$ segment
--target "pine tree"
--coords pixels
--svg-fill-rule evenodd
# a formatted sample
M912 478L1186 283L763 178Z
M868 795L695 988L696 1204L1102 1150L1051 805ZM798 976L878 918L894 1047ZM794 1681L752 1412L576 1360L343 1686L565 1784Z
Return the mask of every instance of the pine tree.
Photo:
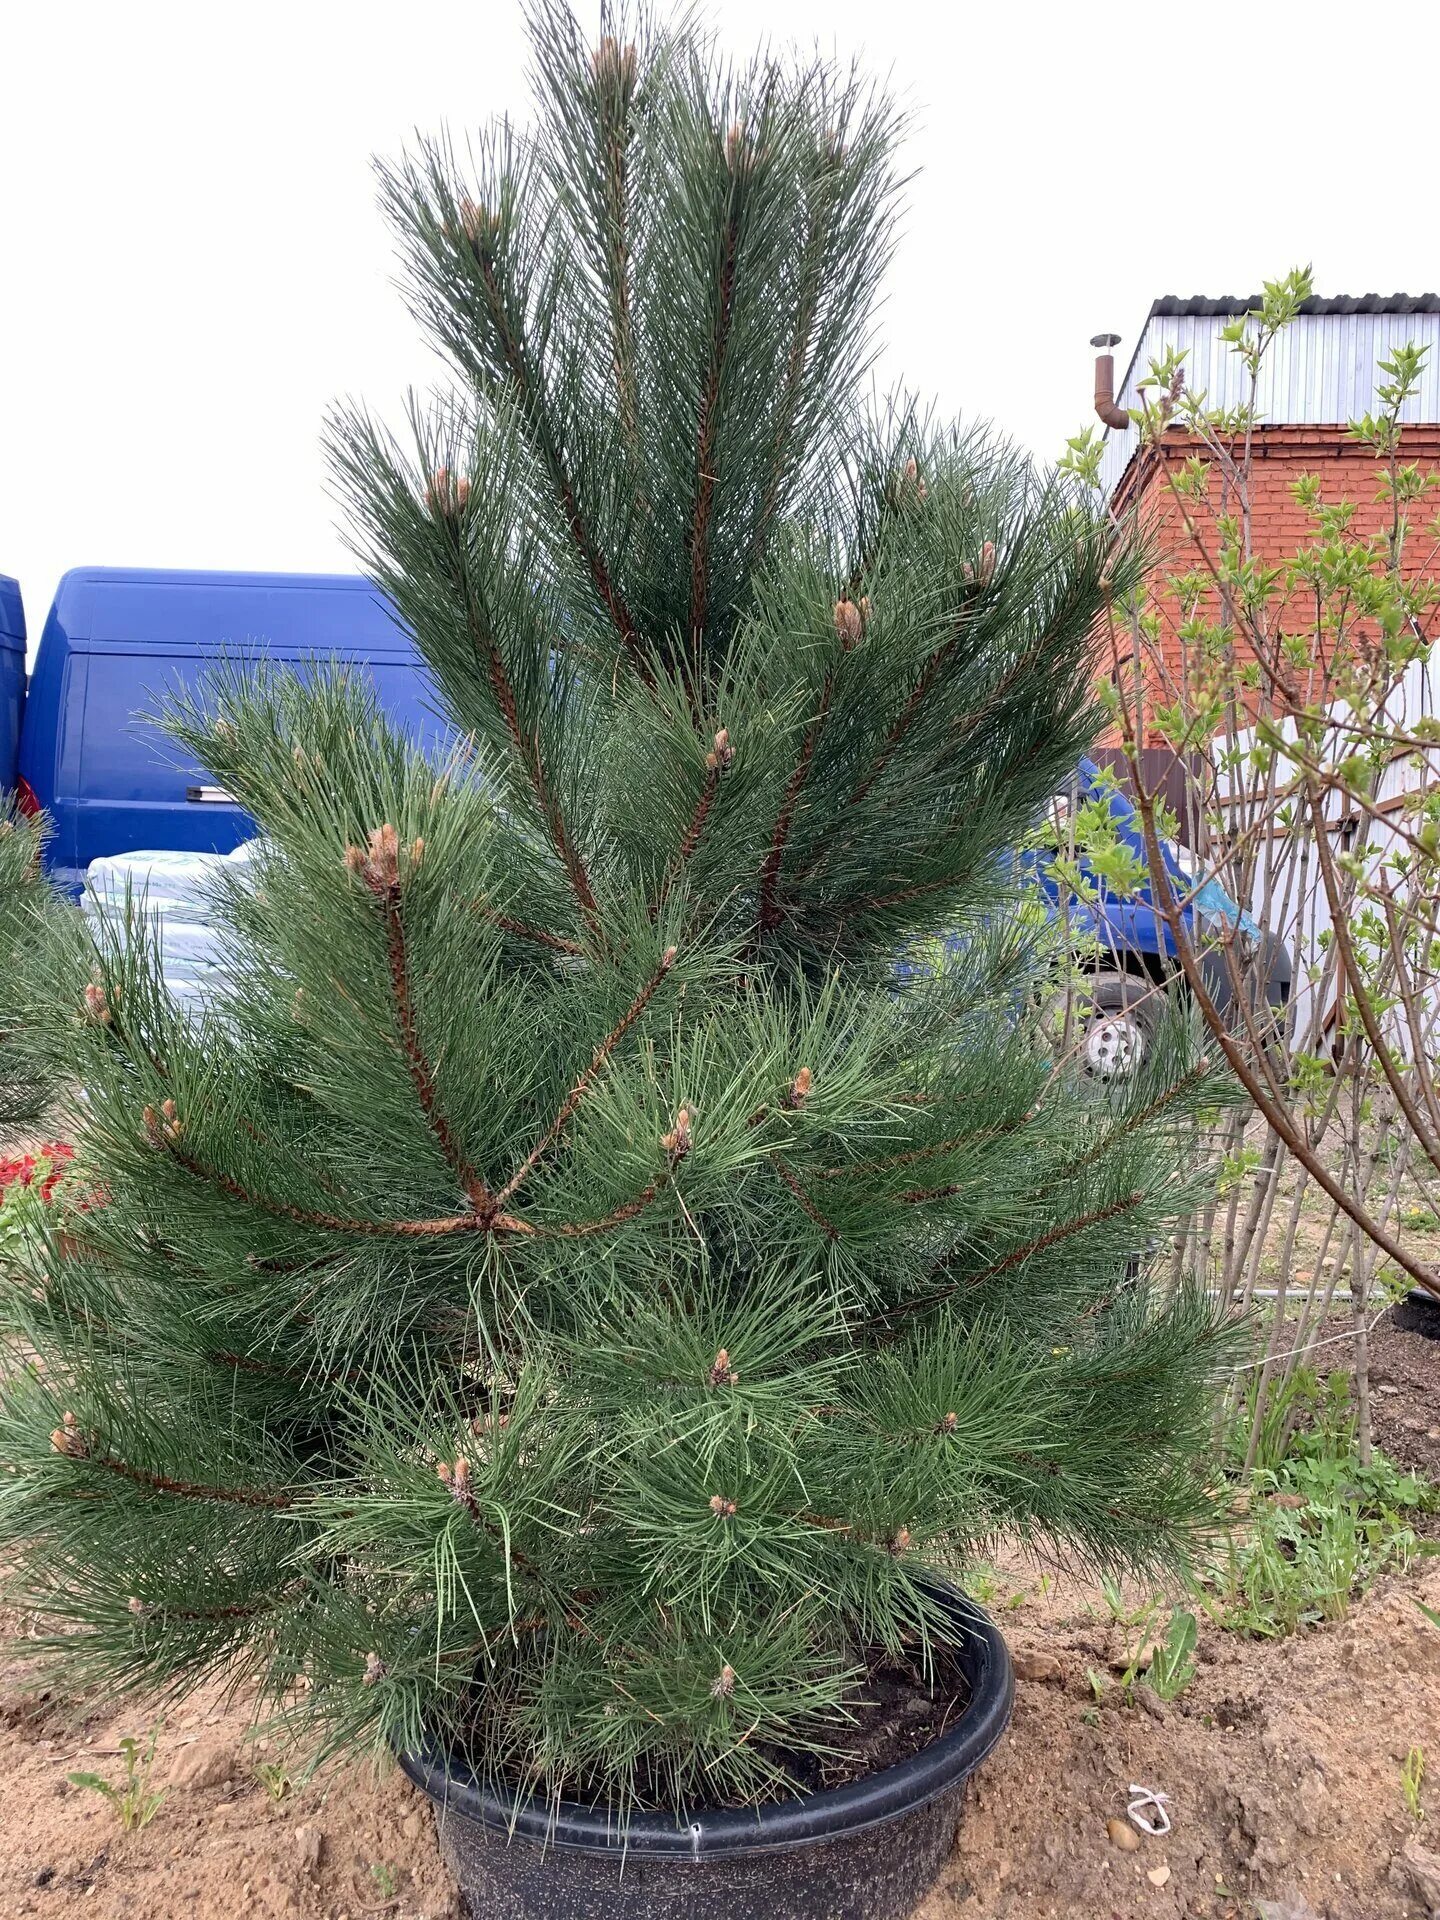
M440 767L389 726L360 676L223 670L167 724L262 825L252 877L218 896L234 984L198 1022L170 1006L139 923L58 932L30 979L51 1068L82 1085L79 1152L104 1200L44 1250L5 1306L17 1364L4 1397L0 1537L72 1677L182 1689L217 1667L251 1679L319 1750L458 1742L484 1773L627 1806L783 1792L789 1757L827 1740L873 1648L927 1647L942 1624L929 1582L1003 1532L1115 1569L1175 1562L1204 1520L1206 1395L1226 1336L1201 1290L1153 1283L1145 1256L1194 1197L1196 1120L1218 1091L1179 1023L1137 1079L1107 1093L1046 1053L1032 1011L1054 952L1009 858L1092 734L1088 636L1136 567L1084 505L993 434L934 426L915 406L866 407L874 310L897 214L896 111L857 75L817 61L729 66L694 33L614 20L592 51L557 0L539 0L532 130L493 129L468 158L430 144L381 176L415 315L457 372L456 392L412 409L411 445L356 409L336 419L332 454L366 563L420 643L459 743Z
M43 940L44 921L59 910L60 900L43 878L42 857L46 827L43 817L25 816L14 803L0 795L0 1127L23 1125L37 1120L47 1107L48 1089L38 1050L31 1046L21 985L24 954Z

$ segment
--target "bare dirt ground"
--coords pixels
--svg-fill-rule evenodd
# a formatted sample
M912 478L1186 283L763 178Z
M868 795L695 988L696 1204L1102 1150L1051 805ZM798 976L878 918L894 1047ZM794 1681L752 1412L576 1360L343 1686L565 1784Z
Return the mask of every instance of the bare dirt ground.
M1405 1810L1400 1772L1410 1746L1440 1741L1440 1635L1413 1603L1416 1594L1434 1606L1440 1593L1440 1566L1432 1560L1422 1578L1383 1583L1341 1624L1268 1645L1201 1628L1201 1673L1181 1697L1160 1711L1093 1702L1085 1668L1106 1669L1121 1637L1085 1612L1084 1597L1073 1589L1004 1617L1014 1647L1058 1659L1059 1679L1019 1680L1012 1730L982 1775L972 1784L948 1872L916 1920L1203 1920L1398 1920L1430 1909L1391 1879L1391 1862L1412 1835L1440 1827L1440 1795L1432 1794L1433 1816L1418 1829ZM1173 1831L1124 1852L1109 1837L1107 1821L1124 1817L1131 1784L1165 1792Z

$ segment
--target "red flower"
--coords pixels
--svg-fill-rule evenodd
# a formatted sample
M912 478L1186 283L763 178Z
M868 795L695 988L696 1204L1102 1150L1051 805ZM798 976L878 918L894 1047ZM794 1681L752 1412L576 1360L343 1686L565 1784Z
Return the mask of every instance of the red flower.
M64 1141L50 1141L42 1144L37 1153L0 1161L0 1200L10 1185L31 1186L43 1166L44 1172L40 1182L40 1192L43 1200L48 1203L68 1164L74 1157L74 1146Z
M17 1183L28 1188L33 1177L37 1163L34 1155L27 1155L19 1159L12 1159L0 1162L0 1195L8 1186Z
M53 1141L43 1145L40 1150L40 1157L50 1162L51 1170L41 1186L42 1198L48 1203L51 1199L57 1184L63 1176L66 1166L74 1158L74 1148L70 1143L63 1141Z

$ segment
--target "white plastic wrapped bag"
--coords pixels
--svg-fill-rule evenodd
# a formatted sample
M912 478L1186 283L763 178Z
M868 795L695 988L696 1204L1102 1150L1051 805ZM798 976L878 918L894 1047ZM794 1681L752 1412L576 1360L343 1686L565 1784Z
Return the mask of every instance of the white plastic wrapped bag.
M222 943L210 903L215 880L224 872L244 871L250 860L254 842L246 842L228 855L149 850L97 859L88 867L80 905L94 926L104 917L113 922L124 914L127 894L157 930L162 974L167 991L179 1007L192 1012L227 981Z

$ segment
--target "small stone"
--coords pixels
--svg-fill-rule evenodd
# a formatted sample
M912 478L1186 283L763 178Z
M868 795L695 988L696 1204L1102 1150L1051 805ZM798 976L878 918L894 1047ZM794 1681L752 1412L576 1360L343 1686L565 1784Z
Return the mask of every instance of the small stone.
M1329 1795L1325 1780L1318 1769L1312 1769L1300 1780L1296 1794L1295 1818L1302 1830L1312 1836L1319 1835L1326 1821Z
M1134 1689L1134 1698L1138 1707L1155 1720L1163 1724L1167 1717L1165 1707L1151 1686L1145 1685Z
M1118 1674L1123 1674L1132 1670L1137 1673L1148 1671L1152 1665L1157 1651L1157 1643L1153 1640L1144 1643L1137 1652L1123 1650L1111 1657L1109 1664L1112 1671Z
M1147 1870L1146 1877L1150 1884L1158 1888L1165 1886L1171 1877L1171 1870L1168 1864L1162 1863L1151 1869Z
M201 1741L176 1753L167 1777L168 1787L178 1794L201 1791L228 1783L234 1775L234 1754L228 1746L212 1741Z
M1106 1830L1111 1843L1118 1849L1125 1852L1134 1852L1139 1850L1140 1840L1136 1831L1127 1821L1117 1816L1113 1816L1107 1821Z
M1377 1388L1378 1393L1385 1396L1398 1396L1400 1388L1388 1383L1380 1383Z
M1391 1860L1388 1875L1391 1884L1429 1910L1440 1909L1440 1856L1425 1847L1413 1836Z
M408 1840L414 1841L419 1839L423 1830L422 1818L418 1812L412 1812L406 1816L402 1824L402 1830L404 1837Z
M1053 1653L1044 1650L1031 1648L1018 1648L1012 1652L1012 1662L1016 1676L1020 1680L1034 1683L1063 1684L1064 1670L1060 1659Z
M294 1835L298 1856L303 1870L312 1873L319 1870L324 1850L324 1836L319 1828L309 1823L303 1823L295 1829Z
M1258 1920L1321 1920L1313 1908L1300 1894L1290 1890L1278 1899L1257 1899L1256 1908Z

